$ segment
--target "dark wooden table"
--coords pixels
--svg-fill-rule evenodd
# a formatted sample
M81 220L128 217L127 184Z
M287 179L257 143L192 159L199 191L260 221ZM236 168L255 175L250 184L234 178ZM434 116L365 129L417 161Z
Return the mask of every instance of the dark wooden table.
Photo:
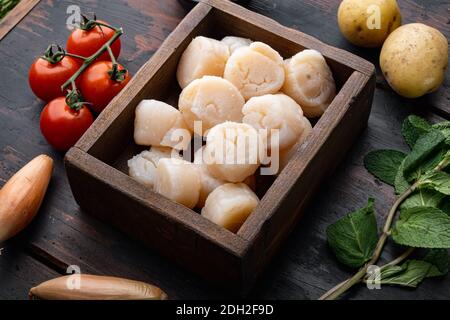
M31 11L0 43L0 185L4 184L13 173L36 155L46 153L55 159L55 170L48 193L36 220L21 235L1 245L0 268L0 299L26 299L29 288L44 280L64 274L68 265L78 265L83 273L90 273L120 276L154 283L164 288L172 299L225 298L231 295L206 284L108 226L83 213L73 199L63 167L63 155L52 150L46 143L39 130L39 115L44 103L34 97L28 86L27 75L30 64L51 42L64 43L69 32L65 27L67 6L77 3L86 11L95 11L100 18L124 27L123 50L120 60L134 73L148 60L187 12L176 0L88 0L80 1L58 0L41 0ZM413 100L404 99L393 93L380 76L368 128L361 136L344 162L317 195L303 218L256 287L250 297L276 299L316 299L325 291L350 275L349 270L338 264L327 246L324 235L327 225L354 209L365 204L369 196L375 197L378 218L381 222L393 200L391 188L382 184L367 173L362 164L363 155L375 148L407 149L400 134L401 121L409 114L416 113L433 120L450 119L450 71L447 71L446 83L438 92L424 98ZM314 36L327 43L348 50L376 63L379 51L360 49L345 41L338 30L336 17L339 0L251 0L247 6L252 10L273 18L283 24ZM416 290L384 286L381 290L369 290L361 286L347 295L348 299L450 299L450 277L436 279L428 279ZM405 23L419 21L437 28L450 39L450 0L398 0ZM390 259L398 254L398 248L389 244L382 260Z

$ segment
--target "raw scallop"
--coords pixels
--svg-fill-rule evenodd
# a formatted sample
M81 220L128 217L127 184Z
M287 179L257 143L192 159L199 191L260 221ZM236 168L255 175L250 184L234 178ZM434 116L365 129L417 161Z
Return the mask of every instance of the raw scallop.
M283 85L285 78L285 73L283 65L283 60L279 53L266 44L259 42L253 42L247 47L243 47L236 49L230 57L225 67L224 78L228 80L236 86L246 100L254 96L260 96L266 94L277 93Z
M312 118L321 116L328 107L336 94L336 88L332 73L323 56L318 51L312 50L305 50L285 61L286 79L282 91L294 99L302 108L306 117Z
M206 165L203 160L203 155L205 148L204 146L196 151L194 158L194 164L195 164L200 176L201 186L200 195L197 207L201 208L204 206L206 199L213 190L227 182L223 180L215 178L208 170ZM250 175L252 176L247 177L243 182L253 190L255 190L256 186L256 179L254 175Z
M269 150L284 150L293 146L298 140L304 129L303 112L300 106L291 98L283 94L268 95L253 97L247 101L242 111L244 115L243 122L252 126L263 134L267 133L264 138L267 142L267 146ZM276 130L272 135L272 130ZM263 129L268 131L259 131Z
M230 54L231 54L237 49L243 47L249 46L252 42L252 40L246 38L231 36L225 36L221 41L226 44L229 48Z
M136 180L149 187L153 188L156 174L156 170L159 160L165 158L171 158L173 149L165 147L152 147L149 151L145 150L128 161L129 175Z
M259 199L254 193L246 184L242 183L235 184L227 183L215 189L208 197L206 201L205 206L202 210L201 215L215 223L233 232L237 232L242 225L259 203Z
M192 81L188 86L184 88L179 98L179 108L188 127L194 132L194 121L201 121L202 125L202 134L212 127L226 121L242 122L242 108L245 102L243 97L233 84L222 78L214 76L204 76L203 78Z
M221 185L222 185L228 182L218 179L212 176L209 172L204 162L202 153L204 152L204 147L197 150L194 156L194 163L196 167L199 172L201 186L199 200L197 206L201 208L204 206L206 199L212 191Z
M226 63L229 57L229 49L227 45L221 41L201 36L194 38L183 53L179 61L177 72L176 76L179 84L182 89L186 87L189 83L206 75L209 75L222 77Z
M199 199L201 184L198 172L193 164L184 160L176 159L160 159L156 172L155 191L170 199L191 209L195 207Z
M258 143L259 145L258 132L252 126L243 123L229 122L225 122L212 128L207 135L207 140L204 155L204 160L210 173L216 178L230 182L241 182L255 173L259 166L258 155Z
M134 136L135 144L149 146L168 146L179 150L186 149L191 140L191 132L186 125L183 119L181 112L175 108L163 102L155 100L143 100L136 108L135 115Z
M281 151L279 157L279 164L280 162L279 169L280 167L279 172L286 166L288 162L296 151L300 146L300 145L304 143L306 139L311 133L313 129L311 124L309 120L308 119L304 117L303 119L304 125L304 129L296 144L294 146L289 149Z

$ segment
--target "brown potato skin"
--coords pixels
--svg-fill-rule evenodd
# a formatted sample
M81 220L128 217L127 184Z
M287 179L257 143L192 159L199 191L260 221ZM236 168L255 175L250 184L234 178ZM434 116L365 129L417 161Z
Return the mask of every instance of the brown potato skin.
M402 18L396 0L343 0L340 5L338 11L338 22L340 30L346 39L355 45L370 48L380 47L391 32L400 26ZM378 5L380 9L380 29L369 29L367 22L373 14L367 11L370 5Z
M446 70L448 66L448 42L444 35L436 29L420 23L411 23L400 27L391 34L385 42L381 51L380 58L380 66L384 76L391 87L400 95L409 98L416 98L437 90L444 80Z

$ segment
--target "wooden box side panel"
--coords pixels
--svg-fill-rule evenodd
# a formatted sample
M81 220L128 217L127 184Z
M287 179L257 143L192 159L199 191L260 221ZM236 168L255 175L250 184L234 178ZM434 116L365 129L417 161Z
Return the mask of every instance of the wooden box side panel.
M355 71L343 89L342 95L337 101L333 112L329 112L316 126L313 133L292 159L266 194L259 206L251 215L238 233L252 244L245 259L244 266L244 277L248 278L246 283L252 283L273 255L282 242L296 225L309 200L314 196L321 183L338 165L359 135L362 130L366 127L371 108L375 85L375 76L370 78Z
M77 203L90 214L112 225L133 238L142 242L152 249L187 269L198 274L206 280L227 287L239 289L242 282L241 265L241 258L247 248L247 243L232 233L217 226L193 212L185 221L177 221L170 213L179 213L179 215L190 215L190 210L161 197L157 198L153 206L148 204L145 198L153 198L147 192L143 186L119 172L115 174L105 165L80 149L72 148L66 158L65 165L71 188Z

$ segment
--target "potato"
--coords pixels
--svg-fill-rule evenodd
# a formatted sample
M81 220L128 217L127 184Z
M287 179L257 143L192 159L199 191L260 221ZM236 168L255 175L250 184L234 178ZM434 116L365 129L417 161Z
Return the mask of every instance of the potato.
M382 48L380 56L380 65L383 73L390 86L399 94L408 98L415 98L434 91L443 83L448 63L448 42L444 35L436 29L420 23L411 23L403 26L394 31L385 42Z
M352 43L358 46L373 48L381 46L390 33L401 25L401 15L396 0L343 0L340 5L338 11L338 21L339 27L344 37Z

